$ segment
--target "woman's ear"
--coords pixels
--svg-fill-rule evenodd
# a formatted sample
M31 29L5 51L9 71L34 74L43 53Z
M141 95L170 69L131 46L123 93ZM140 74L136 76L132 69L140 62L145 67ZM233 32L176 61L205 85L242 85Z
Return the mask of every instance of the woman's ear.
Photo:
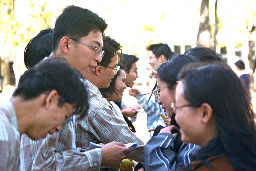
M208 123L213 117L212 108L208 103L204 103L201 105L202 111L202 122L204 123Z
M68 38L70 37L65 36L61 38L63 39L60 40L60 46L63 53L67 54L69 50L69 43L71 39Z

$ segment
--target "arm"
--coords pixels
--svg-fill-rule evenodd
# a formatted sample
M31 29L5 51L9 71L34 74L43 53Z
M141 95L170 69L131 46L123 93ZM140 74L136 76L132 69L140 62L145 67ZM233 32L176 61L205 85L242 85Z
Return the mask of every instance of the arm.
M75 136L73 127L71 122L67 123L59 133L53 135L49 135L43 142L36 156L32 166L32 170L89 170L99 170L101 167L101 153L100 149L97 149L85 152L80 152L80 149L75 147Z
M145 159L145 170L169 170L170 166L174 164L172 163L175 163L176 155L174 151L171 149L174 149L174 141L176 140L175 136L172 135L168 133L161 133L156 136L154 136L149 140L145 146L145 155L144 153Z
M160 105L156 102L151 99L148 102L148 98L146 94L142 94L138 89L133 88L129 90L129 93L132 97L133 95L137 100L138 104L142 107L147 114L150 115L154 116L159 117L158 114L159 113L164 113L164 111L161 106L162 105Z
M77 142L77 146L83 146L89 143L88 139L92 141L97 141L101 142L105 144L113 141L122 142L125 144L130 143L138 143L139 145L143 145L143 142L132 133L129 129L126 123L123 118L119 117L108 105L101 105L94 103L90 103L91 105L88 113L88 117L85 118L81 121L77 121L76 127L77 135L78 135ZM144 148L139 148L137 149L133 149L129 155L126 157L139 162L142 162L144 158Z

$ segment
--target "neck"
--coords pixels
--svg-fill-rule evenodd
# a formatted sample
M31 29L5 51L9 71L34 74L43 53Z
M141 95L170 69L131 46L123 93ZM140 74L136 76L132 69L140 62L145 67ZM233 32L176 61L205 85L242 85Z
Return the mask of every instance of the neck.
M203 136L202 135L202 140L200 144L198 144L202 147L206 146L208 143L209 142L214 139L217 138L218 134L218 129L217 131L216 125L210 124L208 128L205 128L209 130L205 132L207 133Z
M22 98L23 97L17 96L16 97L12 97L10 100L13 104L15 109L18 123L18 129L20 133L21 134L25 133L33 122L33 117L32 115L38 110L35 110L36 104L31 101L27 101Z

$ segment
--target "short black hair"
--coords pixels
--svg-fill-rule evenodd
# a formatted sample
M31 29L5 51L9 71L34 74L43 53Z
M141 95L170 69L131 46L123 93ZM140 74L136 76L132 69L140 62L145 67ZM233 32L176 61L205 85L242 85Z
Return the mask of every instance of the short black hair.
M55 24L53 36L53 50L56 50L60 40L65 36L68 36L73 38L79 40L81 37L86 36L92 31L100 31L103 33L107 27L107 25L105 21L95 13L88 9L86 9L76 6L71 5L71 6L66 7L57 19Z
M122 54L121 67L125 72L129 73L129 72L131 68L133 63L137 62L139 59L139 58L134 55Z
M88 107L88 100L86 88L80 79L82 78L81 73L77 70L69 66L67 62L63 59L59 57L51 57L46 59L45 59L37 65L24 72L24 74L20 77L18 85L13 94L13 96L21 96L26 100L30 100L35 98L42 94L42 93L46 93L52 90L56 90L60 97L59 104L61 107L64 103L75 104L76 106L76 114L78 114L82 117L87 113Z
M244 70L245 69L245 65L243 61L241 60L237 60L239 61L235 62L235 64L240 70Z
M168 46L168 44L159 43L157 44L153 44L148 46L147 49L148 51L152 51L153 53L156 57L157 58L158 58L162 55L164 55L166 59L167 60L168 60L173 56L176 54L170 50L172 49Z
M108 66L111 61L112 58L116 55L120 56L121 55L121 45L113 39L112 39L108 36L104 36L103 41L104 47L103 45L104 54L102 60L98 65L103 66ZM119 50L120 52L118 52Z
M49 28L46 29L42 30L36 35L36 36L32 38L26 46L24 52L24 62L27 69L31 68L32 67L38 63L40 61L51 54L52 50L52 41L53 29Z

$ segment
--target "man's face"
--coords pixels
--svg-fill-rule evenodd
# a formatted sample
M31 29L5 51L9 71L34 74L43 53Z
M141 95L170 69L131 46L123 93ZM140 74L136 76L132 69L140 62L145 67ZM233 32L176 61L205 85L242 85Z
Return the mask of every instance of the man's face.
M111 82L111 80L117 73L117 71L113 69L117 66L118 61L118 57L116 54L113 58L112 56L111 62L108 65L108 67L100 66L100 75L99 79L101 80L101 87L97 87L100 88L108 88Z
M61 106L58 105L59 101L59 95L56 95L56 96L52 98L51 102L46 105L41 107L37 112L35 116L33 124L30 127L25 133L33 140L37 140L41 138L45 138L48 134L52 134L61 130L64 120L72 115L74 108L75 110L75 105L70 104L66 103Z
M69 57L67 59L70 65L75 68L79 70L83 75L86 78L94 72L97 66L97 63L101 62L102 58L101 53L97 54L96 54L94 49L83 44L99 48L103 48L103 40L102 33L99 31L91 31L88 35L80 38L79 40L81 43L75 41L71 39L69 39L70 47L68 54Z
M126 71L126 80L125 82L128 88L129 86L130 88L135 84L134 82L138 77L137 71L137 67L136 63L137 62L133 63L131 68L128 74Z
M159 64L158 60L155 55L152 51L149 51L149 63L152 68L152 69L156 70L159 66Z

